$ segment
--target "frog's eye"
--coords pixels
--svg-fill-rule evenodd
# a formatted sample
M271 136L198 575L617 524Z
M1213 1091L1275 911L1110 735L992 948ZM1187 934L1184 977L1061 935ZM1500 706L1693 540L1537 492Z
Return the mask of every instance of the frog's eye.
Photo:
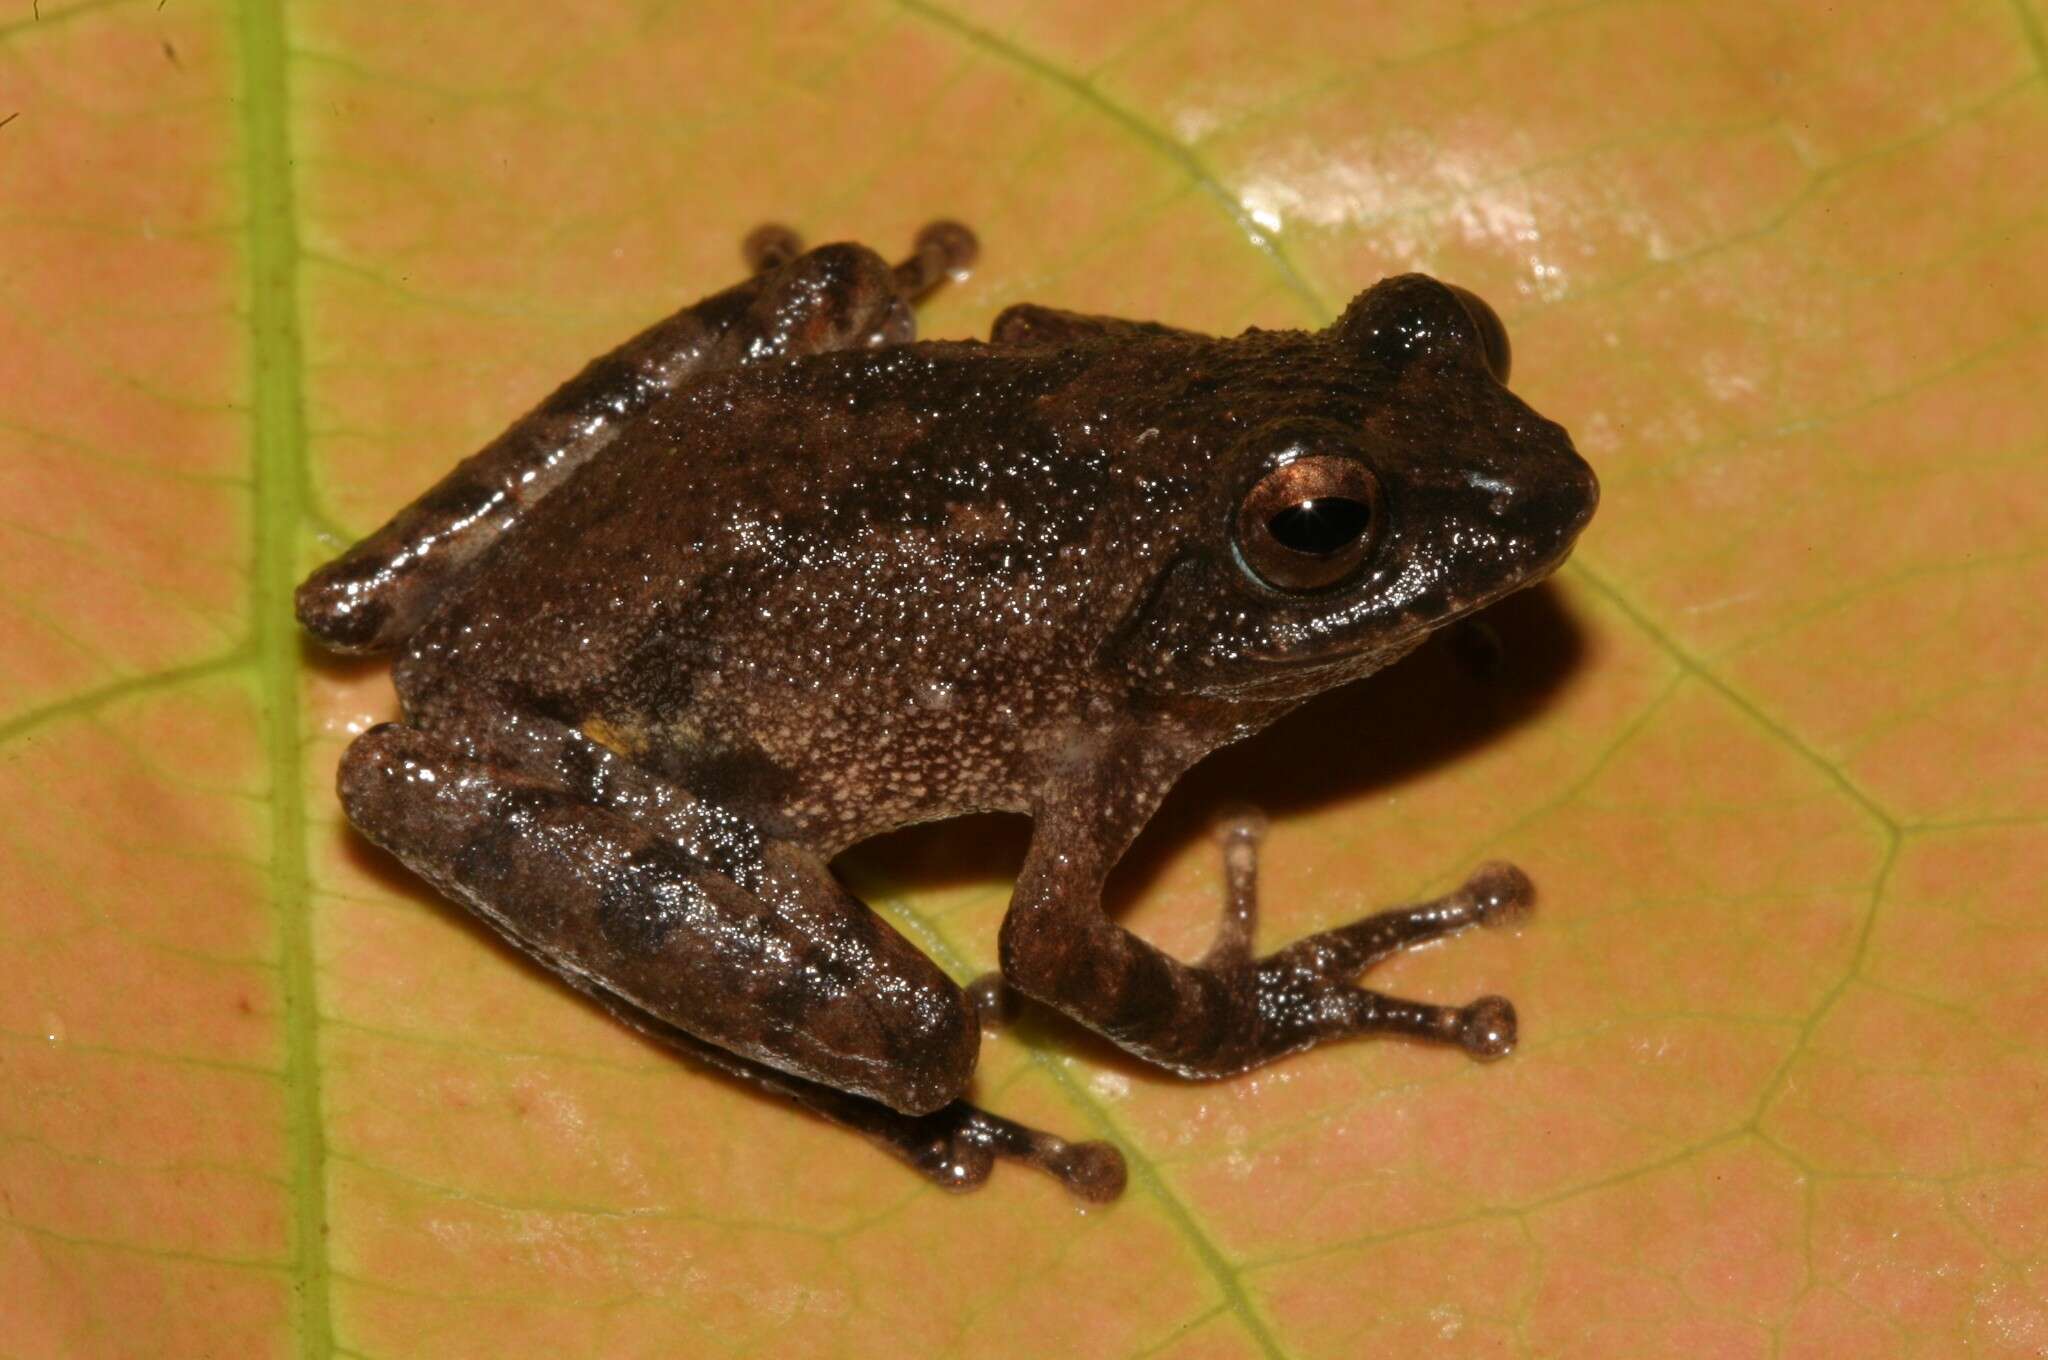
M1496 381L1504 385L1508 382L1511 368L1511 346L1504 326L1497 314L1484 300L1464 288L1454 285L1445 285L1464 307L1475 327L1486 366Z
M1263 583L1283 591L1309 591L1333 585L1354 571L1366 559L1376 539L1382 515L1379 483L1367 465L1351 457L1310 453L1267 472L1248 492L1238 510L1235 541L1243 564Z
M1478 360L1499 384L1507 384L1511 366L1511 349L1505 328L1492 308L1472 292L1416 273L1386 279L1357 296L1332 328L1337 337L1396 371L1426 355L1445 357L1462 354Z

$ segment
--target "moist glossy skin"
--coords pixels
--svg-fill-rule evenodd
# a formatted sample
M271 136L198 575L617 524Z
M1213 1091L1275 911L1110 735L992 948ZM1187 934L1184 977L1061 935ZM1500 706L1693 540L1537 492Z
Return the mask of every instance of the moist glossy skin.
M1330 1038L1385 1031L1455 1042L1481 1057L1512 1047L1513 1009L1497 997L1454 1009L1400 1001L1356 986L1358 972L1406 944L1514 915L1532 896L1519 871L1490 865L1445 900L1385 913L1260 958L1251 952L1255 827L1225 836L1231 889L1219 944L1197 965L1171 959L1105 918L1098 904L1106 875L1182 770L1318 692L1388 664L1446 622L1547 575L1565 556L1597 501L1596 481L1562 432L1507 392L1507 339L1482 302L1417 275L1367 289L1328 330L1206 337L1146 323L1012 307L986 343L912 342L909 303L972 253L965 229L939 223L895 270L858 245L799 252L786 233L756 233L753 277L629 340L300 590L300 618L315 635L349 651L393 650L405 721L365 733L342 760L339 791L355 826L623 1019L878 1138L944 1185L979 1184L994 1156L1017 1156L1104 1200L1124 1183L1116 1152L1011 1125L963 1102L992 988L967 994L832 879L825 863L853 841L912 822L990 809L1029 813L1035 837L998 943L1005 980L1155 1063L1195 1078L1228 1075Z

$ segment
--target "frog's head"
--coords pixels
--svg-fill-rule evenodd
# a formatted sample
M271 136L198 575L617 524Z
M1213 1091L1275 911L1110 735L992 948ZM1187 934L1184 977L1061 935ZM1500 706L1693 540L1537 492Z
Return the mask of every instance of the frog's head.
M1387 279L1359 296L1326 333L1308 339L1316 356L1305 396L1245 431L1219 458L1199 527L1114 643L1119 658L1147 689L1253 701L1297 699L1376 669L1410 650L1434 629L1545 577L1564 560L1598 503L1598 481L1559 426L1537 415L1506 390L1509 348L1501 322L1482 300L1422 275Z

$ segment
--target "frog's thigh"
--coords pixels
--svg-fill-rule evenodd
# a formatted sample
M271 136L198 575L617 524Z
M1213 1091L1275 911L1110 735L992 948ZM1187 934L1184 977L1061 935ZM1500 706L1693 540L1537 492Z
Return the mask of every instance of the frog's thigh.
M353 825L575 986L609 994L713 1044L775 1068L919 1115L946 1106L963 1092L977 1057L978 1026L961 990L913 946L837 885L825 870L772 874L760 893L751 892L635 821L520 771L473 761L444 739L416 728L389 723L364 734L344 754L338 780L342 802Z

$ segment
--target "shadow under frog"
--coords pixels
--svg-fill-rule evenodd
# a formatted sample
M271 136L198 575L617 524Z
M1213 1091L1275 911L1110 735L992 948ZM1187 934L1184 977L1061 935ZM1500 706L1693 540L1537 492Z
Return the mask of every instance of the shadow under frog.
M573 986L653 1036L873 1137L943 1186L971 1187L1003 1156L1049 1171L1085 1200L1113 1199L1126 1179L1116 1150L1022 1127L963 1101L996 987L961 988L842 886L827 866L846 847L896 827L981 811L1024 812L1034 830L997 946L1004 981L1141 1059L1190 1078L1223 1077L1332 1039L1383 1032L1453 1043L1482 1058L1513 1047L1515 1012L1498 996L1451 1008L1391 998L1355 983L1371 964L1409 946L1526 910L1533 891L1517 869L1491 864L1443 899L1378 914L1259 957L1252 950L1257 834L1249 820L1225 837L1226 901L1216 944L1194 964L1171 958L1118 925L1101 909L1104 881L1177 779L1211 750L1254 733L1316 695L1388 665L1435 631L1554 571L1594 510L1598 484L1563 432L1511 396L1505 331L1477 297L1415 274L1368 288L1327 330L1207 337L1159 325L1017 305L998 317L989 342L915 342L912 304L972 257L965 228L935 223L899 266L851 243L806 250L779 228L749 238L750 278L657 324L602 358L299 589L300 622L336 651L391 654L404 720L367 731L343 755L337 789L353 826Z

